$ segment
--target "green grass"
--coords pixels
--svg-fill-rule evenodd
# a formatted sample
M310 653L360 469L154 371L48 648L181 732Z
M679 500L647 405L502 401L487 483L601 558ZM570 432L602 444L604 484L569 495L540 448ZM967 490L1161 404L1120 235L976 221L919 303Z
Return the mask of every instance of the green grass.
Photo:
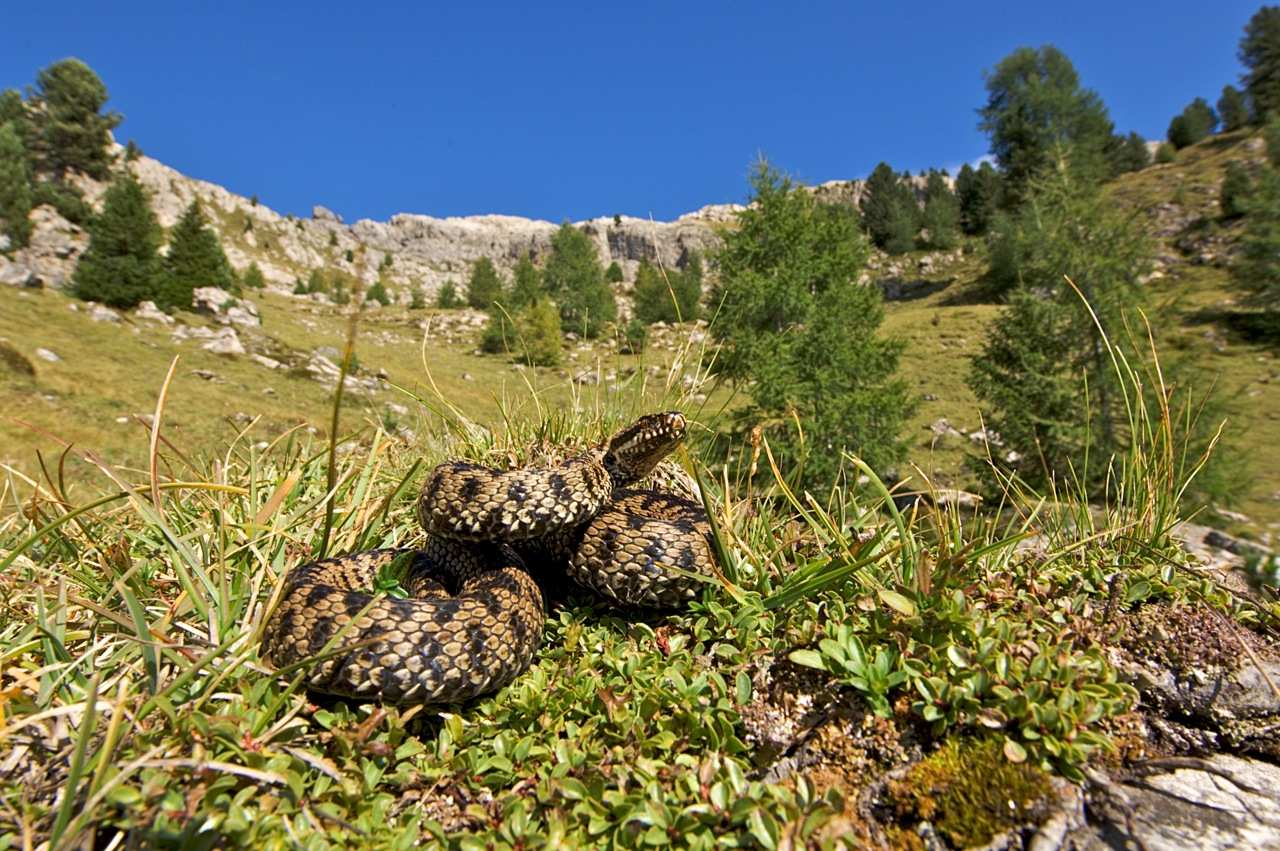
M577 591L554 599L535 666L502 691L462 707L397 709L306 695L295 672L272 672L259 655L262 624L289 566L315 554L412 543L421 535L412 519L413 492L426 468L448 457L514 464L596 440L646 405L692 407L674 391L656 400L616 394L577 411L550 403L565 387L504 408L499 429L454 416L425 427L411 450L374 427L340 446L331 478L324 444L295 432L262 449L245 440L202 447L158 444L154 476L101 463L105 496L91 501L64 492L55 472L38 484L10 475L1 494L0 739L13 766L0 781L0 847L124 843L181 847L409 847L422 841L465 849L674 844L687 848L835 846L848 837L893 834L895 823L866 823L854 801L875 773L912 761L911 751L853 737L843 772L799 770L780 782L765 782L760 717L788 705L770 684L813 668L844 694L840 705L865 707L864 731L893 731L926 747L973 736L996 738L1005 759L1073 777L1108 746L1105 724L1133 705L1134 691L1118 683L1097 638L1109 611L1170 599L1202 599L1257 621L1268 613L1239 605L1209 582L1180 572L1183 557L1166 536L1175 503L1158 411L1133 414L1143 443L1125 460L1102 521L1089 512L1053 514L1036 495L1011 490L1009 525L943 510L899 515L886 498L838 491L822 502L790 492L778 477L745 485L739 468L702 467L696 451L683 457L712 510L721 574L688 611L658 615L615 612ZM1045 536L1045 554L1033 557L1016 546L1033 529Z

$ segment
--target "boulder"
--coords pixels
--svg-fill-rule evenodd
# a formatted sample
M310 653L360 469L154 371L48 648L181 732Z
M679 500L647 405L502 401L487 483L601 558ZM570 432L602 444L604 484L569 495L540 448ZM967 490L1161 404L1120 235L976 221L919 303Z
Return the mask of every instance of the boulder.
M37 348L35 351L35 355L43 360L53 363L59 362L63 359L58 354L46 348Z
M176 320L171 316L165 313L158 308L154 302L150 301L143 301L134 309L134 316L140 319L144 319L161 323L167 325L173 325Z
M232 356L244 354L246 350L235 329L230 327L224 327L214 334L211 339L202 344L201 348L216 354Z
M237 298L221 288L213 287L201 287L193 291L193 309L198 313L213 317L219 324L247 327L261 325L261 320L257 308L252 302Z
M114 310L98 303L90 303L89 308L89 315L92 320L96 322L119 322L121 319L120 314Z
M325 207L320 205L314 205L312 211L312 218L317 221L324 221L338 224L342 224L343 220L341 216Z

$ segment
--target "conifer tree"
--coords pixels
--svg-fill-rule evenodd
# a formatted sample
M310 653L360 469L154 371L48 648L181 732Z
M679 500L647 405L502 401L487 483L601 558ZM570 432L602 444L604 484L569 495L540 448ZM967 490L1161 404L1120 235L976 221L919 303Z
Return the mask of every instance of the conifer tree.
M551 254L543 271L544 286L547 292L559 305L562 328L590 338L598 336L605 325L616 319L617 309L611 289L605 281L595 246L587 235L565 222L552 238Z
M1265 167L1244 205L1246 212L1246 229L1241 245L1240 255L1231 266L1232 279L1244 289L1250 292L1252 303L1264 309L1270 329L1280 335L1280 171L1273 167Z
M623 272L617 261L612 261L606 270L605 275L605 279L609 284L620 283L624 280Z
M461 307L464 302L457 292L457 288L454 281L450 280L443 283L437 293L436 306L441 309L455 309ZM418 297L421 297L421 290L414 290Z
M325 293L329 291L329 286L322 269L316 268L309 273L305 291L309 294Z
M14 121L0 123L0 232L8 236L10 249L22 248L27 244L31 230L29 215L32 208L32 195L27 153L20 134Z
M503 283L491 260L487 257L480 257L473 265L467 287L467 302L472 308L486 310L502 295Z
M700 253L696 251L690 251L685 264L674 284L676 300L679 311L678 317L681 322L692 322L700 318L703 289L703 265Z
M1138 171L1150 164L1151 158L1149 150L1145 140L1135 132L1130 132L1127 137L1117 137L1111 156L1113 174L1118 175Z
M1249 112L1247 103L1243 94L1233 86L1225 85L1217 104L1217 110L1224 132L1231 132L1245 127L1249 122Z
M59 61L38 72L32 99L37 106L32 112L43 168L58 177L73 169L97 179L107 178L111 164L110 133L121 121L121 116L114 112L103 114L102 110L108 99L108 93L100 78L83 62L73 58Z
M252 261L243 274L243 287L250 289L261 289L265 288L265 279L261 270L256 261Z
M918 208L914 189L901 178L887 163L880 162L866 181L859 203L863 225L875 245L891 253L902 253L912 249L918 227Z
M1067 56L1051 44L1034 49L1022 46L1004 58L985 78L988 100L980 110L980 129L989 134L992 152L1005 177L1003 204L1012 207L1021 204L1031 180L1040 172L1052 168L1059 149L1066 147L1072 151L1070 165L1083 180L1101 181L1110 171L1105 154L1114 130L1106 108L1096 92L1082 87L1076 70Z
M514 269L512 289L507 299L510 303L509 307L513 310L520 310L534 303L545 294L541 275L527 254L520 258Z
M718 258L719 280L710 300L718 306L710 331L721 346L715 369L745 390L751 401L735 413L737 428L743 431L762 424L785 469L802 469L803 486L817 489L834 481L846 449L878 468L901 459L904 448L901 433L914 404L904 383L895 377L902 344L876 335L883 316L879 289L857 285L857 277L868 255L868 246L858 231L858 222L847 208L822 205L807 191L762 162L752 174L753 202L737 214L738 227L727 232ZM799 442L793 418L800 419L806 442Z
M166 292L156 302L182 309L191 307L193 290L202 287L218 287L234 294L239 288L216 233L211 229L198 202L193 200L170 233L168 253L163 262Z
M1247 169L1238 161L1227 162L1223 183L1220 190L1220 205L1223 217L1229 219L1241 217L1249 210L1252 185Z
M994 219L1000 203L1001 180L999 174L990 162L983 161L976 170L967 164L962 167L956 179L956 193L960 209L960 221L962 230L969 235L984 235Z
M164 273L157 251L160 240L160 229L143 188L129 173L123 173L114 181L105 193L102 212L94 218L89 227L90 244L78 262L72 278L72 291L79 299L103 302L113 307L130 308L145 300L151 300L166 308L190 308L190 298L185 304L168 301L169 290L164 286Z
M923 228L927 233L927 247L939 250L948 250L954 247L958 241L959 219L959 204L956 196L944 175L936 171L930 171L927 182L925 202L922 219Z
M391 303L391 299L384 282L383 278L380 276L368 290L365 296L365 302L375 302L384 307Z
M1280 113L1280 6L1264 6L1252 16L1246 27L1239 46L1239 57L1246 70L1242 78L1255 120L1263 122Z
M633 293L633 312L636 319L645 324L673 321L676 310L674 295L668 285L667 279L660 270L646 260L642 260L637 270Z
M1170 123L1167 133L1168 141L1176 148L1180 149L1197 143L1211 135L1217 124L1217 117L1207 102L1202 98L1197 97L1176 117Z
M560 363L562 355L560 321L556 306L548 298L543 297L523 310L518 319L520 352L522 361L534 366L554 366Z

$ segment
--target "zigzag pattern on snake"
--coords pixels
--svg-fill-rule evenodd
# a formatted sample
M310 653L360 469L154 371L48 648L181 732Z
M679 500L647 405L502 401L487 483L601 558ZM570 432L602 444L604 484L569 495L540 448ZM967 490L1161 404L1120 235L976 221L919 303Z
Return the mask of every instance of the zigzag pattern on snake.
M429 537L418 550L376 550L307 563L288 572L280 601L268 621L264 639L267 656L280 668L308 661L306 684L316 691L393 703L454 703L492 692L513 680L530 665L541 641L545 605L538 585L526 569L526 560L558 559L575 581L620 605L671 608L695 598L702 582L688 575L712 573L706 516L700 504L672 494L628 488L648 475L684 437L687 423L678 411L644 416L600 445L556 465L504 471L458 460L436 466L417 500L417 516ZM367 593L382 567L400 557L409 561L404 584L411 596L407 600Z

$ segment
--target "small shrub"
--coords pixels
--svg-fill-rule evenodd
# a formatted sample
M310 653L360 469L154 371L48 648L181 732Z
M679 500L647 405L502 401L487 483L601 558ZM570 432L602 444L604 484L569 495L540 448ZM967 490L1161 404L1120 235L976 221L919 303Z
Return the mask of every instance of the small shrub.
M421 310L426 308L426 300L422 288L418 286L411 291L411 298L408 306L410 310Z
M346 262L350 263L354 263L354 253L352 249L346 250L344 255Z
M623 354L639 354L644 351L647 341L647 326L637 318L632 318L623 329L619 343L619 351Z
M1157 164L1166 164L1173 163L1176 159L1176 150L1173 145L1165 142L1158 147L1155 153L1154 159Z
M559 312L551 299L543 298L525 310L518 322L522 360L533 366L554 366L559 364L562 356L561 345L561 332Z
M243 284L245 288L254 289L263 289L265 286L265 280L262 272L256 262L252 262L245 271L243 277Z
M337 234L334 232L330 232L329 237L329 241L328 243L330 247L336 247L338 244Z
M294 295L305 295L309 293L307 285L303 282L301 278L296 278L294 287L292 291Z
M70 222L86 228L94 217L93 210L83 199L79 192L71 186L49 182L40 182L35 184L33 191L33 206L47 204L54 207L58 214Z
M383 281L380 277L368 290L365 297L365 302L376 302L382 306L387 306L392 302Z
M447 281L442 285L437 294L436 307L443 309L455 309L463 306L463 301L457 291L457 287L453 281Z
M605 280L611 284L620 283L624 280L623 272L617 261L613 261L606 270L605 275Z

